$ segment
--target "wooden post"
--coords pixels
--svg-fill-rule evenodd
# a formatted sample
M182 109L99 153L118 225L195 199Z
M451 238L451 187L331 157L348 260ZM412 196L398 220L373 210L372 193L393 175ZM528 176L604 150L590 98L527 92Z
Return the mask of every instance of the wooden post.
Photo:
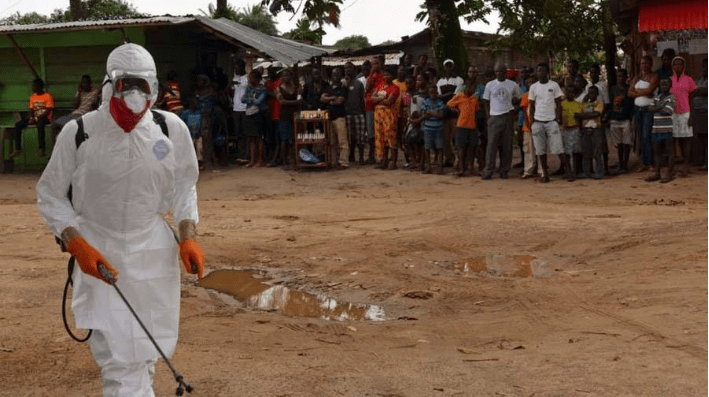
M36 70L33 66L29 61L24 53L17 43L12 35L8 34L6 34L6 35L11 42L13 46L20 56L26 65L31 71L35 78L36 79L40 78L40 77Z

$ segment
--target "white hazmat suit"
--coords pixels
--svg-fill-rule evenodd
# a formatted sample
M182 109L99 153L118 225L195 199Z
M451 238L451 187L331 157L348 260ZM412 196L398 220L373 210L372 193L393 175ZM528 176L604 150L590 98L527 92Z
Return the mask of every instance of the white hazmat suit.
M166 355L171 357L177 341L180 303L180 278L178 250L172 231L162 217L170 209L176 222L198 221L196 186L198 175L198 165L188 128L175 114L160 112L165 118L170 137L165 136L148 110L128 133L118 125L110 110L111 85L104 88L104 102L100 108L83 116L84 130L88 137L77 150L75 138L79 126L73 121L67 124L59 136L49 162L37 186L39 210L52 231L58 236L68 228L75 228L88 243L101 253L120 274L117 284ZM84 272L77 266L73 273L73 297L72 308L78 328L95 330L90 339L91 350L102 372L104 396L153 396L152 385L153 368L159 354L111 285ZM109 56L106 69L109 77L122 73L141 74L157 85L155 64L152 57L144 48L134 44L126 44L116 48ZM145 103L148 109L156 99L158 89L152 89ZM72 202L66 197L70 184L72 188Z

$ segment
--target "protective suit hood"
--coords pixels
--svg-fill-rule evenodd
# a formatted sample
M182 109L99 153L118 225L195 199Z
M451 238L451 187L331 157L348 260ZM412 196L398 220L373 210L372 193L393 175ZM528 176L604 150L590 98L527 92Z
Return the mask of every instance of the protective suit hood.
M107 72L107 77L111 80L109 108L110 113L115 122L127 133L133 130L143 117L147 111L156 101L158 93L158 82L156 74L156 67L153 58L145 48L136 44L129 43L120 46L113 50L109 55L106 68ZM108 94L104 90L101 94Z

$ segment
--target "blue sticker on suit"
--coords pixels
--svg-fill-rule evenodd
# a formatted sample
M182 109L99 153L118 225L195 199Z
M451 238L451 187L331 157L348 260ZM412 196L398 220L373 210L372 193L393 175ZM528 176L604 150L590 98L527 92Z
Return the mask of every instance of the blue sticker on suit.
M153 147L152 149L154 154L159 161L165 158L165 157L169 152L169 147L167 143L163 140L162 139L158 141L157 141Z

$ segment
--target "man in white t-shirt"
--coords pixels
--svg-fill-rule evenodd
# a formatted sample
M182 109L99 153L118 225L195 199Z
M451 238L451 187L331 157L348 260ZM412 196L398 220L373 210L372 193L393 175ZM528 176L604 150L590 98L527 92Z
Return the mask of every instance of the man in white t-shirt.
M245 116L246 104L242 103L241 99L248 85L248 76L245 72L245 64L242 60L238 60L234 66L234 73L232 81L233 97L233 110L234 130L237 141L237 158L245 158L247 154L247 148L245 144L247 140L243 132L243 124Z
M439 97L444 104L448 102L455 94L459 90L463 88L464 82L463 78L456 74L454 69L455 65L453 59L447 59L443 62L444 74L436 83L438 91ZM456 154L453 148L453 139L455 135L457 118L452 114L448 114L444 120L443 138L444 140L444 155L447 162L450 162Z
M547 158L547 152L559 155L568 180L573 180L573 174L569 165L569 158L564 152L564 146L559 126L561 119L561 105L562 91L556 82L549 80L549 65L541 62L537 67L536 71L538 82L533 84L529 90L529 106L533 121L531 128L534 145L536 153L539 157L542 170L542 183L549 183L549 178Z
M487 180L491 179L495 169L498 146L502 145L502 150L499 169L500 177L505 180L511 168L512 156L512 139L514 132L514 125L515 107L519 102L522 95L520 87L513 81L506 78L507 68L505 64L500 64L495 67L496 79L487 83L483 96L487 120L487 129L488 137L486 163L482 178Z

